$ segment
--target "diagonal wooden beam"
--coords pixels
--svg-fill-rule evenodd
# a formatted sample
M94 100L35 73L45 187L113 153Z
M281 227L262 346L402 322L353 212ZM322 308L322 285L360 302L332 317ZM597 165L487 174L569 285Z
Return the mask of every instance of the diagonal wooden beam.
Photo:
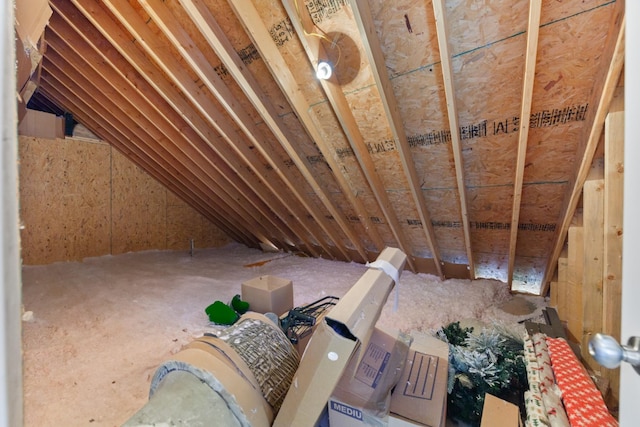
M438 275L443 278L441 255L437 245L434 229L412 156L395 95L388 74L384 57L375 27L368 1L364 0L349 0L350 3L371 68L387 117L397 147L404 172L418 213L421 221L426 240L432 254Z
M88 124L101 122L100 126L95 125L91 126L107 141L113 144L129 157L137 161L140 166L162 183L168 184L168 188L177 191L178 195L182 195L192 202L194 207L210 219L215 219L214 223L218 225L222 222L227 224L221 228L242 242L252 242L257 247L257 239L240 225L234 223L227 218L221 219L211 214L212 210L210 205L204 205L199 197L192 188L183 190L190 187L174 176L167 180L166 173L151 156L129 142L135 137L127 128L119 123L117 118L107 111L101 111L102 105L93 101L90 95L79 87L62 73L53 68L54 74L49 73L49 68L54 66L47 60L45 67L46 73L45 81L48 85L47 92L52 94L54 99L62 100L64 104L69 106L69 111L77 111L80 117L85 115L84 119L88 120ZM220 211L225 211L219 206Z
M510 287L512 287L513 276L517 245L517 240L522 194L522 190L526 155L529 129L529 119L531 111L535 74L541 10L541 0L530 0L527 36L527 45L520 118L520 124L514 186L512 214L510 232L510 237L507 280Z
M348 171L340 172L342 168L335 158L327 143L318 128L319 120L300 90L299 86L286 62L275 43L252 1L242 0L229 0L230 4L264 61L301 123L322 154L333 173L343 193L354 208L360 220L379 251L384 248L384 243L377 229L373 224L369 215L366 211L361 199L356 196L345 176Z
M201 181L201 177L189 169L181 168L182 164L178 162L172 163L173 157L169 151L158 146L149 146L145 141L149 140L148 136L149 126L141 126L134 122L135 113L129 109L122 109L103 93L106 88L99 85L99 81L95 79L91 81L82 75L70 64L66 62L52 49L48 53L45 68L51 76L55 76L57 83L65 88L79 99L87 100L95 114L111 126L127 136L130 142L129 147L136 152L145 155L170 175L172 179L186 186L190 184L193 188L193 194L214 212L220 211L235 224L236 229L245 230L244 234L254 239L253 234L262 239L262 233L250 233L246 227L245 223L229 217L233 211L226 202L215 205L210 203L206 195L206 188ZM93 82L97 82L98 86L94 86ZM254 223L254 227L258 224Z
M281 196L282 192L277 180L246 143L236 143L243 140L233 127L211 102L195 103L195 110L146 56L122 30L95 0L73 0L74 5L144 79L153 91L157 91L170 106L187 121L190 127L195 131L222 157L234 161L231 165L237 174L251 182L253 173L258 180L255 189L263 200L271 206L296 234L288 238L290 242L316 257L320 254L307 237L306 233L296 217L289 208L288 201ZM192 102L194 93L201 92L189 78L178 82L178 84L188 85L185 95L191 95ZM219 134L232 150L225 154L221 152L223 148L221 144L215 144ZM290 221L290 213L294 217ZM169 65L176 66L171 61Z
M229 138L233 144L234 138L242 137L234 129L231 122L223 115L220 109L192 79L169 52L165 43L146 24L132 7L127 0L108 0L103 3L136 40L136 43L142 47L153 59L157 65L181 90L204 116L210 118L210 123L220 128L223 122L228 129L216 129ZM269 175L276 174L268 181L264 181L279 200L288 207L308 234L313 237L329 256L336 257L335 253L318 229L316 224L311 223L309 217L325 219L319 215L316 208L310 204L303 191L299 181L291 177L283 160L260 138L261 132L249 132L242 126L246 123L235 117L235 122L243 130L244 134L261 153L270 165ZM270 181L279 178L285 187L276 188ZM240 108L229 92L229 97L221 98L233 103L235 107ZM241 143L236 142L234 146L246 146L245 152L251 151L241 138ZM289 193L293 194L294 198L285 198ZM229 113L239 111L235 109L226 111ZM256 155L252 153L256 163L258 160ZM344 251L343 256L348 259L348 254ZM218 93L214 93L219 102ZM344 246L335 246L342 250ZM338 245L339 241L334 243Z
M78 103L72 100L62 93L59 86L53 87L45 81L39 88L43 94L62 106L69 111L78 111L74 116L96 135L108 143L131 161L138 167L146 171L151 177L155 179L187 204L192 207L205 218L210 221L231 238L236 241L252 246L259 247L256 241L252 236L251 240L228 223L223 216L212 215L209 209L202 206L199 202L189 191L176 184L173 180L167 179L164 173L158 170L156 164L138 156L128 148L126 143L121 140L96 121L96 116L92 116L89 109L82 108L83 102Z
M541 295L546 295L555 269L554 263L556 263L563 246L572 219L582 192L583 187L592 164L595 152L603 130L605 119L609 109L624 62L625 50L625 26L626 18L623 14L616 40L610 64L607 70L604 84L592 125L590 129L584 153L569 195L566 200L561 219L556 234L554 247L547 260L541 291Z
M347 100L334 75L328 80L320 80L323 89L350 144L352 149L382 211L399 248L407 254L407 263L412 271L417 272L410 246L397 218L372 158L367 148L364 140ZM298 14L296 0L283 0L283 4L295 30L307 54L309 60L316 69L318 60L316 55L328 58L319 38L310 36L306 28L311 28L313 24L309 15L305 13Z
M73 20L72 16L62 17L56 5L52 4L56 11L50 20L49 31L53 37L59 36L58 40L74 40L73 46L61 41L57 44L65 44L57 50L63 53L75 51L86 63L77 69L89 72L93 70L100 78L104 78L117 92L125 102L133 104L153 126L158 127L166 138L172 141L201 166L214 181L213 189L224 196L237 199L243 207L243 211L268 228L269 224L274 225L268 233L270 242L276 243L281 247L286 247L282 238L285 234L280 231L287 228L259 197L245 181L236 178L235 170L219 155L214 151L194 132L183 122L181 117L168 106L130 67L121 56L117 55L108 58L98 44L93 44L75 30L69 20ZM95 43L102 37L98 34L90 34L89 40Z
M456 179L459 196L459 202L465 242L470 278L475 280L475 268L471 243L470 229L467 198L464 174L464 166L462 157L455 88L451 63L451 56L449 48L448 35L448 23L446 19L445 12L444 0L433 0L433 4L443 77L449 123L451 134L452 146L456 175Z
M323 204L360 255L363 262L367 261L367 255L360 239L355 233L343 214L338 210L326 192L310 171L311 166L299 145L294 144L295 138L278 115L274 107L249 70L243 63L230 42L207 7L198 0L182 0L182 5L230 74L236 81L269 128ZM141 0L141 4L185 58L198 73L199 77L215 92L216 88L210 86L225 86L218 76L208 65L203 55L193 47L190 37L177 23L161 0ZM330 236L346 257L350 259L340 238L324 216L316 214L311 208L318 223L326 234ZM255 134L258 130L246 113L241 111L233 111L238 121L246 127L248 132ZM225 99L220 101L227 105L228 112L233 106ZM267 152L266 154L272 156L276 153ZM301 190L295 187L296 192Z

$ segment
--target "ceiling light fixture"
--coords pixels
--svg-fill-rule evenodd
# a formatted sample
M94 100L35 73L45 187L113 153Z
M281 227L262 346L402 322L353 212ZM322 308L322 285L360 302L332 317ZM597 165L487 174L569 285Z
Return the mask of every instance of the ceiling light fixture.
M331 78L332 72L332 67L330 63L326 61L320 61L317 66L316 73L316 77L319 79L323 80L327 80Z
M327 33L321 29L318 25L314 24L320 33L311 32L307 32L303 23L298 4L298 0L294 0L295 7L297 16L302 28L304 34L307 36L317 37L329 43L331 49L337 48L337 59L333 65L329 62L325 60L318 61L316 72L316 77L322 80L326 80L330 79L333 73L333 68L336 68L341 58L341 50L335 38L332 40L328 37Z

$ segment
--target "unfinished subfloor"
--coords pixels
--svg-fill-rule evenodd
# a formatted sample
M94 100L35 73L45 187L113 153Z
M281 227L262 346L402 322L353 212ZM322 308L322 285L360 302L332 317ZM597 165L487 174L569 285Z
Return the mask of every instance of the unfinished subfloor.
M238 293L242 282L261 275L274 275L292 280L294 287L294 305L303 305L328 295L341 297L360 277L367 268L360 264L306 258L284 253L265 253L234 243L221 248L195 250L192 256L186 251L152 251L86 259L82 262L57 263L45 266L26 266L23 270L23 334L25 426L119 426L147 401L150 379L158 366L187 343L211 328L203 308L216 300L227 302ZM394 312L393 292L384 308L379 323L406 331L417 330L428 331L458 320L475 319L513 324L525 319L539 317L545 302L541 297L512 296L505 284L493 281L441 280L433 276L405 271L400 278L398 310Z

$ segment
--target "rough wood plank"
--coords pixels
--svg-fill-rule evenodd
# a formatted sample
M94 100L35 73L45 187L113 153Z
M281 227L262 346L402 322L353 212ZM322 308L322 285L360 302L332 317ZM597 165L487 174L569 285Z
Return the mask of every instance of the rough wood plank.
M444 0L434 0L433 4L436 21L441 64L443 72L444 84L447 103L447 108L453 155L454 159L462 223L465 239L465 244L469 267L470 278L474 279L476 276L473 252L471 245L471 237L469 227L469 221L468 206L466 194L466 187L464 175L465 170L462 157L460 136L458 132L459 127L455 88L453 77L451 62L451 54L449 48L447 21L445 14Z
M586 349L593 334L601 332L603 324L603 308L604 304L603 296L604 226L604 179L587 179L584 186L583 205L584 255L582 290L583 320L582 347ZM601 367L586 350L583 356L584 363L595 372L599 372ZM604 170L600 164L593 173L600 176Z
M518 227L520 219L520 210L522 198L522 189L526 154L529 131L529 121L523 119L520 123L518 139L518 149L514 182L513 202L510 232L509 250L508 285L512 285L515 260L517 245ZM520 117L530 117L535 75L541 8L541 0L530 0L528 27L527 28L527 45L525 63L525 67Z
M580 343L583 330L583 317L582 290L584 255L584 234L582 224L582 213L576 213L573 224L569 227L568 234L568 260L567 283L567 297L568 307L566 315L568 333L568 337L572 342Z
M604 304L603 333L610 335L620 342L621 338L622 270L623 191L624 177L624 87L618 87L605 122L605 146L604 231L604 275L603 294ZM612 370L604 369L605 376L610 382L613 400L617 403L619 399L620 383L620 368Z

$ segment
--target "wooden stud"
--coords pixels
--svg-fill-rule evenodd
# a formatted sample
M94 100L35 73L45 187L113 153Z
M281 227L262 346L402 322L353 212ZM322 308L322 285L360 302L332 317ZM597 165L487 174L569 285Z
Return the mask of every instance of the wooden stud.
M569 228L568 233L568 260L567 283L567 309L566 316L568 333L568 337L572 342L580 343L583 330L583 315L582 292L583 271L584 259L584 235L582 223L582 212L576 214L572 224Z
M603 272L604 244L604 190L603 167L601 163L593 168L592 175L600 176L587 179L584 186L583 203L583 226L584 240L582 294L583 317L582 348L587 349L589 341L594 334L602 331L603 321ZM586 350L582 356L585 364L594 371L599 372L601 367Z
M470 278L475 280L475 268L471 240L467 198L460 138L458 130L459 128L454 79L452 70L448 39L448 25L445 14L444 0L434 0L433 5L436 22L439 50L444 83L448 117L456 175L456 180L459 196L459 202L461 214L461 220L463 228L465 241L465 245L468 261Z
M520 117L521 117L519 130L518 147L515 175L509 247L508 275L507 273L508 286L512 286L517 244L523 181L529 129L529 122L526 118L530 117L535 75L541 8L541 0L531 0L529 5L529 16L527 34L527 45Z
M605 122L605 138L604 175L605 179L604 196L604 252L603 295L604 304L603 333L613 336L619 343L621 339L622 272L623 204L624 159L624 87L618 87ZM620 380L620 368L611 370L605 369L605 376L609 379L614 402L619 402Z

